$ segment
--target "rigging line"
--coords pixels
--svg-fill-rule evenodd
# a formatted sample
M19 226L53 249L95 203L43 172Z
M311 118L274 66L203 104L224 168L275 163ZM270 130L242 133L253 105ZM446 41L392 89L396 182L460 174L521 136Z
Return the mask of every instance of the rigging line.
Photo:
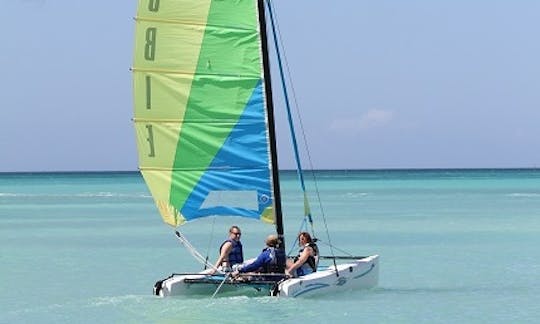
M192 255L195 259L207 267L209 267L217 271L219 269L217 269L211 264L205 261L204 257L194 248L184 235L179 232L180 231L175 231L175 235L186 248Z
M181 242L188 250L192 255L194 258L200 262L204 263L204 256L203 258L200 254L182 234L179 234L179 232L175 232L177 237Z
M333 248L330 237L326 220L325 213L322 203L320 192L317 179L315 173L314 169L313 162L309 148L306 134L302 119L300 112L299 105L297 100L296 93L292 80L292 76L285 51L281 34L277 20L277 15L276 18L271 20L275 22L277 33L274 33L275 37L274 39L278 38L283 52L283 58L285 63L285 67L287 71L288 78L294 104L296 110L297 118L300 124L300 128L310 168L310 173L314 181L315 190L318 202L326 232L329 243L330 250L332 255L334 255ZM315 233L313 223L310 215L310 223L312 228L312 232L315 237ZM270 7L274 7L273 3L269 0L268 3ZM337 265L334 260L334 265L337 271Z
M206 255L204 268L206 271L207 267L207 264L209 264L208 259L209 261L209 252L213 242L215 227L216 218L215 216L211 218L213 218L210 234L206 251Z
M321 240L316 241L319 242L320 242L326 246L331 247L332 247L338 251L339 252L346 254L350 256L353 256L353 254L351 254L351 253L339 248L332 245ZM333 254L332 256L334 256Z
M307 143L308 143L303 122L302 116L300 115L300 111L295 89L290 68L285 50L284 44L279 27L278 23L277 14L276 15L276 25L277 33L274 33L279 40L280 47L282 50L283 54L282 56L285 63L284 65L286 69L287 73L289 86L290 86L297 119L299 121L300 129L304 146L307 156L311 174L314 179L315 185L316 185L316 180L314 174L314 169L310 151ZM316 187L316 191L319 205L321 205L321 201L319 191L317 185ZM310 214L310 223L312 232L315 237L315 234L313 222ZM274 7L272 3L272 7ZM324 212L323 215L324 218Z
M268 0L267 3L268 12L270 16L270 21L273 34L274 45L276 53L280 75L281 84L284 96L286 107L288 121L291 138L293 145L295 160L297 168L297 174L299 178L304 197L306 192L299 152L296 137L294 130L294 125L291 113L290 102L287 88L286 83L286 79L283 70L283 66L281 58L280 47L278 43L278 37L275 24L276 24L273 14L272 2ZM307 199L304 199L304 203L307 215L309 218L310 222L312 222L311 213L307 204Z
M230 276L232 273L233 272L228 272L225 276L223 280L217 288L213 295L212 295L211 299L213 299L219 291L223 285Z
M295 240L292 245L290 250L289 251L287 255L288 256L292 255L293 251L296 247L299 239L298 236L299 235L296 235ZM305 216L300 226L298 233L302 232L302 229L305 228L307 229L306 221L306 217Z

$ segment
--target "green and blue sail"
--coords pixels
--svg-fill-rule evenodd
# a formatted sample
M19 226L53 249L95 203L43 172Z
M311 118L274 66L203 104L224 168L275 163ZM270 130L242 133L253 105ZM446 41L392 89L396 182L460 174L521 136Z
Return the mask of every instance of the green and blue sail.
M173 226L198 218L215 215L243 216L271 222L275 221L271 163L262 50L256 0L139 0L136 28L135 52L133 64L135 125L141 172L165 222Z

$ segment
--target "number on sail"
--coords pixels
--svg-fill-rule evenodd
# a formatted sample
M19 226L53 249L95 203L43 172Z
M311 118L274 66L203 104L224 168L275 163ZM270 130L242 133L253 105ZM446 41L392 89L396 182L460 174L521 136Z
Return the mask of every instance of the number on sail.
M152 108L151 105L151 78L150 76L146 76L145 78L146 82L146 109L149 110Z
M148 157L155 157L154 142L153 130L152 125L148 125L148 123L146 126L148 134L147 140L149 145L149 152Z
M153 12L157 12L159 9L159 0L150 0L148 6L148 10Z
M145 51L144 55L145 59L150 61L154 61L155 55L156 42L156 38L157 28L153 27L150 27L146 29L146 38Z

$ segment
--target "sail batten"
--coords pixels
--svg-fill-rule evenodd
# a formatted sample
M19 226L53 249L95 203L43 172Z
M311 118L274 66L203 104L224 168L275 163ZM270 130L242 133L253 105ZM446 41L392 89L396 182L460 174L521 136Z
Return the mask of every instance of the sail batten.
M224 80L230 79L235 80L247 79L252 81L255 80L260 80L260 75L258 74L226 74L220 73L222 74L205 73L207 74L199 73L197 76L200 78L205 78L218 77ZM178 74L188 76L192 76L190 72L178 70L172 70L145 68L131 68L132 72L144 72L148 73L171 74Z
M148 22L153 22L166 23L177 24L186 26L199 27L212 28L224 30L237 31L248 31L252 32L254 28L249 28L234 26L220 25L204 24L200 22L182 20L168 19L164 19L144 17L135 17L135 21Z
M248 217L269 222L275 222L273 177L269 137L269 120L266 108L265 74L262 55L263 47L258 19L258 2L254 0L225 1L221 0L139 0L136 28L135 52L133 68L135 124L139 156L139 167L164 221L173 226L202 217L223 215Z

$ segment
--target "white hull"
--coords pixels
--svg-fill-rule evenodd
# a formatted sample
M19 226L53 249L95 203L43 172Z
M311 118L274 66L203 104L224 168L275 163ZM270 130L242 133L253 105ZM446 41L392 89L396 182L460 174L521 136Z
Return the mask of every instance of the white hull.
M239 295L256 296L262 296L275 295L283 297L289 297L310 296L361 289L373 288L378 284L379 264L378 254L357 260L349 260L345 263L337 264L338 274L337 276L334 265L329 266L325 269L320 269L316 272L302 277L283 280L277 284L277 289L273 283L231 282L223 277L208 276L206 270L199 274L173 275L155 284L154 293L162 297L173 296L211 296L217 291L220 296L235 296Z
M318 295L322 294L340 292L351 290L373 288L378 284L379 264L379 255L374 255L358 260L351 260L346 263L337 264L339 277L336 273L334 265L329 266L327 269L323 269L311 274L302 277L289 279L283 282L279 286L279 296L293 297Z
M256 287L243 283L233 284L229 283L230 281L223 276L212 276L206 275L207 271L204 271L199 274L173 275L154 285L154 294L161 297L178 296L212 296L217 290L220 296L268 296L271 288L269 285ZM208 282L201 282L191 283L189 280L204 281L208 278Z

